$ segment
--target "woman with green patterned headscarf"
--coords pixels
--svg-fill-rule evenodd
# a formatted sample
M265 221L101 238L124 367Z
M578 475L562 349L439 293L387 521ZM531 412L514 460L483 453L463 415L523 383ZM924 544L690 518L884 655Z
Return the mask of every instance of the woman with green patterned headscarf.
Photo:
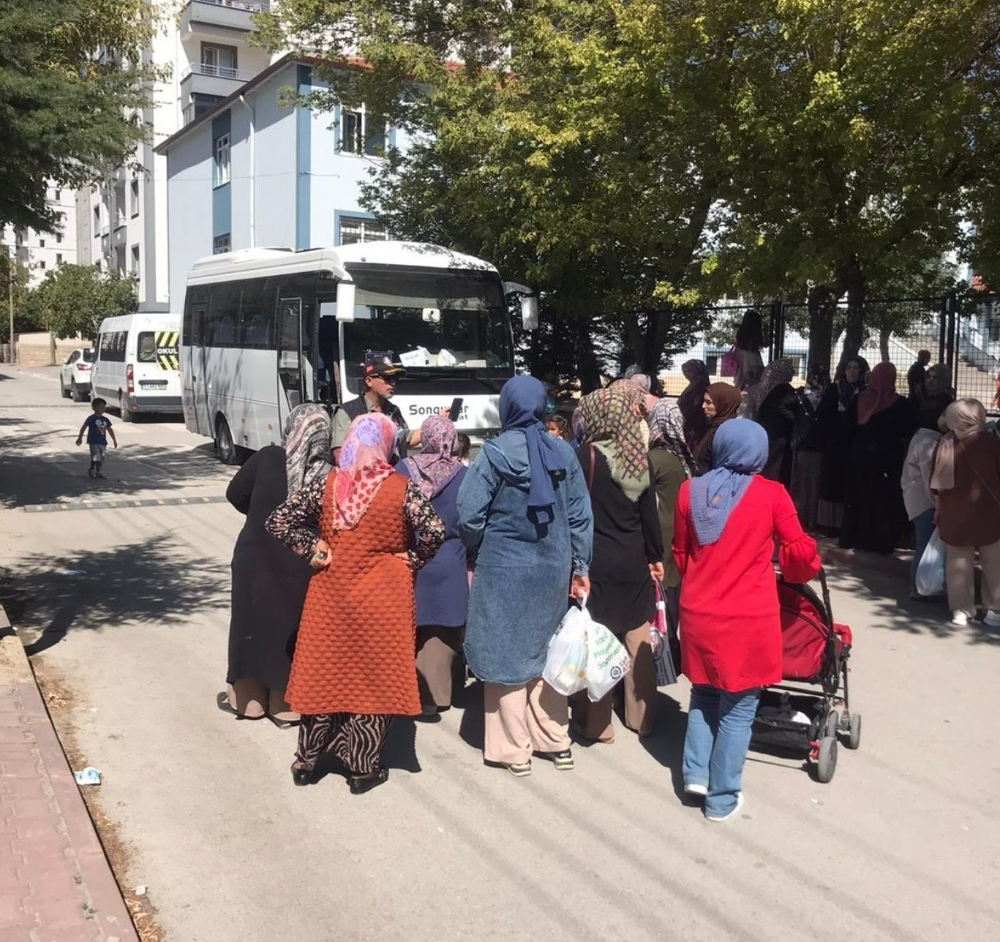
M583 397L579 406L585 435L577 454L590 492L594 518L594 549L590 572L591 592L586 605L593 618L622 639L633 660L633 668L624 678L625 724L643 737L653 731L657 692L649 629L655 610L654 578L662 581L664 551L648 457L649 430L645 420L641 391L630 382L619 382ZM611 692L601 701L591 704L584 695L573 700L573 717L579 735L598 742L613 742Z

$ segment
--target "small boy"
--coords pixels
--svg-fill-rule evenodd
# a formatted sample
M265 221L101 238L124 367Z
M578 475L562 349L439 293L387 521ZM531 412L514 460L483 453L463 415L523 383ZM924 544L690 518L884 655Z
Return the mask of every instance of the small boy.
M109 433L116 449L118 444L110 419L104 415L107 403L103 398L94 398L92 402L93 414L86 419L81 428L76 443L78 447L82 444L84 432L87 432L87 443L90 449L91 463L88 473L91 478L105 479L102 469L107 445L107 438Z

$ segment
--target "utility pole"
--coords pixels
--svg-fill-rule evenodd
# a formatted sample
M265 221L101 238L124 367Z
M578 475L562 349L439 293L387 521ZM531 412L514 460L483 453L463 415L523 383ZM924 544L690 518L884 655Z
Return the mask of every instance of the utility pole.
M14 330L14 297L13 288L15 251L14 246L9 246L7 277L8 285L9 317L9 361L12 365L15 361Z

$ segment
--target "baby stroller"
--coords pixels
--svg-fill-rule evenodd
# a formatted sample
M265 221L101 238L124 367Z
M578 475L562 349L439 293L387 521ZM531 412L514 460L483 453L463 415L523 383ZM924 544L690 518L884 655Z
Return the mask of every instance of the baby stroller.
M852 646L851 628L834 623L825 573L821 568L818 576L822 598L809 586L789 583L777 572L783 646L782 684L764 688L752 730L751 749L808 755L820 782L827 783L833 778L837 763L838 738L851 750L859 748L861 733L861 715L849 710L848 661ZM803 685L818 687L819 691L807 689Z

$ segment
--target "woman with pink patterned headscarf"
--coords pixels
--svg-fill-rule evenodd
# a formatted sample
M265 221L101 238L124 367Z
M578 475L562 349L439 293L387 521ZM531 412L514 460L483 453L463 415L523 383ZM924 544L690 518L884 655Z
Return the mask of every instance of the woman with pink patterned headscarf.
M379 761L393 715L416 715L420 710L414 655L415 617L413 575L433 557L445 538L445 527L418 486L395 474L389 462L398 436L396 426L382 413L370 413L354 419L340 452L340 467L326 475L311 478L267 519L267 532L308 560L314 570L303 609L287 692L288 703L301 715L298 749L291 773L296 786L316 781L317 760L329 751L343 764L352 793L361 794L387 780L388 772Z
M468 469L461 462L458 434L451 419L441 416L430 416L422 422L420 448L395 467L398 473L408 478L421 490L445 525L447 538L434 557L420 572L416 579L417 637L416 667L423 716L434 717L451 706L453 669L461 643L467 614L469 590L467 555L459 533L458 493Z

